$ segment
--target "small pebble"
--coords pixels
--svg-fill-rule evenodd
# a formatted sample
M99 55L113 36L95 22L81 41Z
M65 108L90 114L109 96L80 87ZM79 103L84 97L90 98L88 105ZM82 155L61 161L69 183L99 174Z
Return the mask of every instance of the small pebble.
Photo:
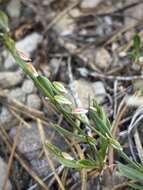
M0 72L0 88L8 88L13 87L21 83L23 79L23 77L24 75L17 71L18 72Z
M21 4L20 0L11 0L7 7L7 11L10 17L14 18L18 18L20 15L20 11L21 13L20 8L21 10Z
M22 91L22 89L18 87L19 88L12 89L9 94L10 96L10 97L14 98L19 101L23 103L25 103L26 98L26 94Z
M86 9L84 10L88 9L86 10L90 9L93 9L97 7L98 5L102 0L83 0L81 3L80 8L82 9Z
M32 93L36 91L36 88L33 82L31 81L33 80L26 79L23 83L22 87L22 91L27 94L28 94Z
M40 110L38 109L40 109L42 105L41 100L37 94L31 94L27 96L27 106L31 107L32 108Z
M38 45L42 40L42 35L41 35L38 33L35 32L31 34L26 36L26 37L17 42L16 43L16 48L20 50L21 51L22 51L30 57L32 52L34 52L36 49ZM9 52L5 51L4 50L3 55L5 60L4 63L4 67L7 69L16 69L14 68L18 66L15 63L15 61Z
M16 125L14 124L17 124L17 120L16 119L6 107L2 107L2 109L0 115L0 124L4 127L5 127L6 130L8 130L12 127Z
M95 54L95 64L102 69L104 69L108 67L112 60L112 59L108 51L104 48L100 48L99 50L98 48Z

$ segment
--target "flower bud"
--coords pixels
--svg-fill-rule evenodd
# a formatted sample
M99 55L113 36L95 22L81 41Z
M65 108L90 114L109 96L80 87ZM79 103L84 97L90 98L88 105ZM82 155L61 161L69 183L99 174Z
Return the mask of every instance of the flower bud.
M73 103L71 102L67 99L64 97L60 95L57 95L53 97L55 98L55 99L58 103L63 104L71 105Z
M31 62L32 61L27 54L19 49L17 49L19 55L22 60L26 62Z
M59 92L66 93L67 93L67 91L62 83L54 81L53 84L57 91L58 90Z
M66 159L70 160L74 160L74 158L69 154L65 152L62 152L62 156Z
M74 109L72 113L75 114L84 114L88 113L88 109L83 108L79 108L79 107L75 109Z

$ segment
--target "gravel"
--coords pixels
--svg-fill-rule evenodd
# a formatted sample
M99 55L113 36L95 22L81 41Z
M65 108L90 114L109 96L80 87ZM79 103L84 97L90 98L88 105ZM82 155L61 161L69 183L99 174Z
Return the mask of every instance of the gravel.
M18 70L17 72L0 72L0 88L8 88L13 87L21 83L23 79L23 76L25 75L21 74Z
M106 93L106 91L104 85L101 81L98 81L93 83L89 81L83 80L85 79L81 79L76 81L75 80L75 84L77 91L77 92L81 101L82 106L87 107L89 106L89 96L91 99L95 98L98 103L102 103L103 99L104 100Z
M40 110L38 109L40 109L42 105L41 100L37 94L31 94L27 96L27 106L32 108Z
M19 87L16 88L11 90L9 94L10 96L10 97L14 98L19 101L23 103L25 103L26 99L26 94L22 91L23 90Z
M25 80L24 81L22 87L22 91L27 94L29 94L35 92L37 90L32 80L27 79Z
M40 154L42 150L42 145L41 140L39 135L39 131L35 122L30 122L28 123L30 127L30 128L25 127L27 126L22 126L21 130L20 128L19 138L19 142L17 146L18 150L21 154L25 156L25 157L30 163L33 169L41 176L45 176L49 173L50 169L46 157L44 156L39 157ZM59 136L57 134L53 135L54 133L53 133L54 131L50 128L46 126L44 126L46 138L48 139L52 139L52 142L56 145L63 149L67 148L67 145L63 139ZM16 127L15 127L11 129L9 133L9 136L13 139L16 134ZM52 135L53 136L53 140L52 137ZM57 165L57 162L56 163Z
M17 124L17 120L15 118L7 108L3 106L0 114L0 123L2 127L6 127L4 128L8 130L12 127L16 125L14 124Z
M10 17L14 18L18 18L20 15L21 4L20 0L11 0L7 7L7 11Z
M83 9L93 9L97 7L97 5L103 0L83 0L81 3L80 7Z
M16 43L16 48L17 48L24 52L28 55L31 56L31 53L35 51L38 45L42 40L42 35L38 34L40 33L35 32L31 34L26 36L26 37L17 42ZM15 61L9 52L5 51L4 50L3 55L5 60L4 65L5 69L15 69L15 67L17 67L15 63Z
M100 48L99 50L98 48L95 54L95 62L96 66L97 66L102 69L104 69L108 67L112 60L112 59L108 51L104 48Z

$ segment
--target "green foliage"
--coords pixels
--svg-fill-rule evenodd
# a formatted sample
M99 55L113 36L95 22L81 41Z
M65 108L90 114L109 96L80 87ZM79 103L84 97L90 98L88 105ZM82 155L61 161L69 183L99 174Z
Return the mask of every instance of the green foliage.
M79 141L85 142L95 145L96 143L96 139L92 137L88 136L84 134L78 134L71 132L68 130L64 128L59 126L60 125L55 124L51 124L51 127L55 129L59 134L67 138L72 138L72 137Z
M120 173L124 176L132 180L136 180L141 181L143 180L143 169L142 172L138 170L135 168L134 168L130 165L124 165L120 163L118 165Z
M0 11L0 32L6 33L4 32L9 32L8 22L8 18L6 14L2 11Z
M62 84L58 82L52 82L47 78L43 76L39 75L31 63L28 63L23 60L18 53L15 47L15 43L11 38L8 33L8 20L6 15L2 12L0 12L0 40L10 52L14 58L16 62L23 70L34 82L38 88L48 100L52 103L58 113L62 114L65 120L68 124L71 129L70 131L56 124L51 124L52 127L61 135L65 138L74 138L77 142L81 143L85 143L90 146L90 151L86 155L85 159L74 158L66 153L62 152L58 147L54 145L50 142L45 142L46 147L57 157L60 163L67 167L79 169L85 168L86 169L96 169L101 172L106 163L106 154L109 147L111 146L131 165L127 166L119 163L119 170L121 174L131 179L141 181L143 178L143 167L138 164L134 162L125 155L119 142L112 136L111 129L111 125L105 113L101 107L93 99L92 105L89 106L88 115L81 113L76 114L73 111L74 106L64 95L66 91ZM141 42L140 38L137 34L134 38L134 48L131 54L135 60L140 56ZM89 130L93 136L86 133L84 129ZM80 127L82 124L82 128Z
M136 184L132 183L127 184L134 189L139 190L143 190L143 185Z
M132 50L127 54L134 60L132 61L138 62L140 57L142 56L142 48L141 39L139 35L137 33L133 38L133 45Z
M97 168L96 161L88 159L81 159L77 160L73 158L72 160L70 159L65 158L62 153L63 153L58 147L49 142L45 144L47 145L46 146L53 152L55 156L57 156L58 159L60 163L67 167L71 168L82 169L82 168L87 169L85 168L89 169L92 169Z

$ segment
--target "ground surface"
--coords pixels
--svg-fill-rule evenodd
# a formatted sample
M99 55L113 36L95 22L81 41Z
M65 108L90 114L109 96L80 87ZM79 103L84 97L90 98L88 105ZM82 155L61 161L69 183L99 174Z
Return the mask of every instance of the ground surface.
M115 134L129 156L134 156L139 162L143 162L143 150L138 148L142 141L142 134L141 123L137 123L138 128L131 136L135 143L132 147L129 146L127 134L131 121L138 106L142 104L143 100L138 101L129 96L138 92L143 86L143 73L142 69L143 63L141 58L139 62L135 62L127 55L132 46L132 39L134 35L138 33L142 38L143 34L143 1L141 0L83 0L83 2L76 0L16 0L7 1L1 0L0 3L1 9L5 11L8 15L10 20L11 35L16 41L16 47L30 56L34 65L40 74L42 73L53 81L62 81L69 91L73 100L80 101L81 106L88 108L89 98L96 98L97 102L103 107L112 123L118 120L118 126L115 130ZM52 108L41 95L32 82L18 67L12 58L5 49L1 46L0 57L0 161L0 184L4 183L4 179L7 174L7 167L10 168L9 175L8 189L20 190L44 189L37 184L38 180L43 179L45 185L48 184L50 189L59 189L45 156L44 156L37 126L37 117L45 122L45 133L47 138L52 139L54 143L64 150L68 150L68 146L66 142L51 129L47 125L49 121L56 121L61 123L61 118L54 112ZM112 189L116 185L122 183L125 179L118 176L116 169L111 172L107 169L103 174L101 183L94 170L89 175L87 189L91 190L102 189ZM73 170L63 169L54 158L54 165L66 189L71 190L76 190L81 188L79 173ZM109 155L109 165L114 163L114 156L120 160L117 155ZM17 148L15 152L14 148L15 144ZM129 188L124 187L120 189L128 189ZM134 152L131 155L131 148ZM123 105L127 103L127 108ZM120 118L119 113L122 113ZM141 116L142 110L139 114ZM5 164L9 162L8 166Z

